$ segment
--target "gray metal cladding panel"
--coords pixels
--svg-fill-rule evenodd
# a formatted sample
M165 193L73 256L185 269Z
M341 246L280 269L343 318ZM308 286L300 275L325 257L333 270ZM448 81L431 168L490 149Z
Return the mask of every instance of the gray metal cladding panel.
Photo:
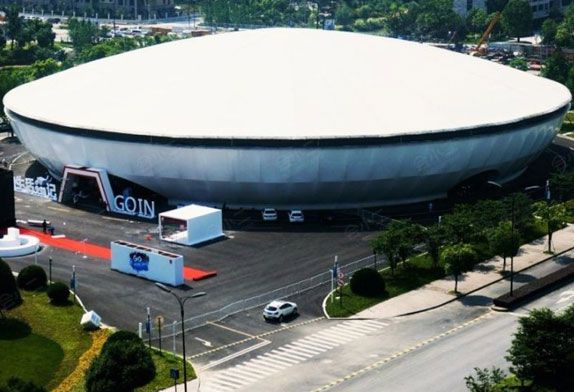
M504 178L520 171L553 140L562 117L549 119L542 124L525 126L501 133L458 138L453 134L453 139L392 144L324 147L200 147L110 140L50 131L28 123L13 120L15 131L28 150L55 173L61 173L65 164L108 169L109 173L138 183L171 199L192 201L216 205L225 203L229 205L251 207L273 206L277 207L328 208L401 203L428 199L442 195L458 183L476 174L486 171L494 171Z

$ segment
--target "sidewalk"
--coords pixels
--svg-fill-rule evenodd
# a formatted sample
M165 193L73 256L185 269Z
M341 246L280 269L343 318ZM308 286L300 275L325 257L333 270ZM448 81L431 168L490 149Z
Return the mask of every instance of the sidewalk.
M418 289L387 300L357 314L356 318L385 318L394 317L420 311L439 306L456 299L455 295L451 293L454 289L454 278L450 276L430 283ZM466 273L459 277L458 290L460 294L467 294L489 285L504 278L501 274L503 263L502 258L498 256L480 264L472 271ZM553 256L543 252L547 249L547 235L521 247L518 254L514 259L514 269L515 273L540 263ZM553 234L553 249L556 255L574 247L574 225L568 225L567 227ZM510 259L507 258L506 270L510 270Z

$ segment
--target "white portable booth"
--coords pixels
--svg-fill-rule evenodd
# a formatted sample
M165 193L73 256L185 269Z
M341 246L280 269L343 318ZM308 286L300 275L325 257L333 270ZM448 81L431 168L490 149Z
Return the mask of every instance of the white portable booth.
M184 207L164 212L159 214L160 239L164 240L190 246L218 238L224 235L222 228L222 210L193 204Z

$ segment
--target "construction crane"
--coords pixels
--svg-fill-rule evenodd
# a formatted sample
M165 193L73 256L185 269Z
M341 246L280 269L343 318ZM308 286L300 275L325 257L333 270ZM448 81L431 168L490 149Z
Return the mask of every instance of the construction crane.
M484 32L481 37L472 55L477 55L479 56L483 54L483 50L482 52L481 49L485 42L487 41L495 26L501 17L502 13L499 10L492 19Z

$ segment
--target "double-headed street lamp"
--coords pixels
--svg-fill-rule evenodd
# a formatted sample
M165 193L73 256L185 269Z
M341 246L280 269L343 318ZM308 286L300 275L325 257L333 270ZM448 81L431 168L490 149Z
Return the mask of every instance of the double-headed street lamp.
M155 285L161 290L171 294L176 298L180 306L181 320L182 344L183 358L182 362L183 364L184 386L184 391L187 392L187 378L186 355L185 331L184 322L185 318L184 313L184 305L187 300L194 298L201 297L207 294L204 292L199 292L189 296L181 297L174 292L166 286L160 283L155 282Z

